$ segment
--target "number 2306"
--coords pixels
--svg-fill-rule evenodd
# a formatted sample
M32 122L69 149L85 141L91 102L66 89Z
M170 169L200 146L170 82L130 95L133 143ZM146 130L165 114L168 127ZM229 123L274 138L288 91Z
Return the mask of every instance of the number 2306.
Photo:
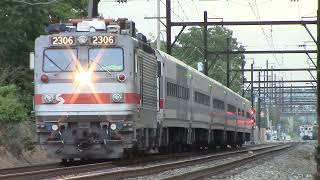
M55 37L52 37L52 45L73 45L75 41L74 38L75 37L69 36L59 36Z
M92 36L92 40L91 38L92 44L114 44L115 42L114 36Z

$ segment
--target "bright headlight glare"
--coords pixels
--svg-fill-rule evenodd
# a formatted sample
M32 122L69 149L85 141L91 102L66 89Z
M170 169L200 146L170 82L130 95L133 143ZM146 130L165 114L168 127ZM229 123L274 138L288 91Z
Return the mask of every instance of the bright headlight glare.
M87 85L91 83L91 72L84 71L77 73L75 76L75 81L79 83L81 85Z
M45 94L47 95L44 95L42 99L43 101L43 103L50 104L48 103L53 103L54 101L54 95L50 94Z
M78 37L78 41L80 44L84 44L87 43L88 39L88 37L83 35Z
M112 123L110 126L111 131L112 130L116 130L117 127L116 124Z

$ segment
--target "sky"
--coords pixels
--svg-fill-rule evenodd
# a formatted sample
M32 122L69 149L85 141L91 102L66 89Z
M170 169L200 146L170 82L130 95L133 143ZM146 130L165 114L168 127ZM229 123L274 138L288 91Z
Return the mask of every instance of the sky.
M186 22L193 21L203 21L203 11L208 11L208 21L218 21L210 18L223 18L224 21L241 21L274 20L316 20L317 0L299 0L297 3L290 0L172 0L172 22L182 21ZM315 44L303 26L299 25L279 26L226 26L233 31L233 36L248 50L301 50L304 48L298 46L305 44L307 49L316 49ZM100 0L99 11L106 18L114 18L125 17L135 22L138 30L150 38L156 37L156 19L145 19L145 17L156 17L156 0L130 0L126 3L120 3L110 0ZM259 55L246 55L246 68L250 68L250 64L254 61L254 67L259 68L266 68L266 61L267 59L272 67L277 68L310 68L312 65L305 54L268 54L270 55L263 54ZM282 76L284 80L295 80L313 79L308 72L280 72L276 73L278 77ZM165 0L161 0L161 17L165 17ZM166 39L165 27L161 24L161 41ZM173 40L180 30L179 26L172 29L172 34ZM315 37L316 37L316 25L307 25ZM311 85L304 83L294 83L294 85ZM246 78L250 79L250 73L245 73ZM312 59L316 57L316 54L311 54ZM257 80L257 72L253 77ZM315 71L312 75L316 76Z

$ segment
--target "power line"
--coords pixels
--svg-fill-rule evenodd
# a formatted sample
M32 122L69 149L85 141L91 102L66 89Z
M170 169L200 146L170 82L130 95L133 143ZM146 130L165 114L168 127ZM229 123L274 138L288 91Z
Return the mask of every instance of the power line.
M271 42L268 41L270 41L268 36L265 31L263 27L260 24L260 27L264 36L265 36L265 38L270 48L271 47L273 49L275 49L273 42L272 32L272 28L271 31L271 38L272 38ZM261 21L261 19L258 7L256 0L255 0L255 4L256 10L258 12L255 12L253 7L250 1L248 0L247 1L253 13L256 17L258 21ZM280 64L276 56L276 55L273 54L274 57L278 65L280 66Z
M187 21L189 21L190 23L190 21L185 12L182 6L181 5L179 0L177 0L178 4L180 7L183 13L187 19Z

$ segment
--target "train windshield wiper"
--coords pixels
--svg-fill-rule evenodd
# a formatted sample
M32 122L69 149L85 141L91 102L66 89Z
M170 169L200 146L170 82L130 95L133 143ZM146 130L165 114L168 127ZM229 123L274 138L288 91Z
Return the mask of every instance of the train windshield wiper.
M63 69L55 63L52 59L47 56L49 55L44 54L45 57L54 65L59 69L61 70L59 71L63 71Z
M97 62L93 61L95 63L104 71L106 71L110 76L112 74L108 69L103 67L102 65Z

